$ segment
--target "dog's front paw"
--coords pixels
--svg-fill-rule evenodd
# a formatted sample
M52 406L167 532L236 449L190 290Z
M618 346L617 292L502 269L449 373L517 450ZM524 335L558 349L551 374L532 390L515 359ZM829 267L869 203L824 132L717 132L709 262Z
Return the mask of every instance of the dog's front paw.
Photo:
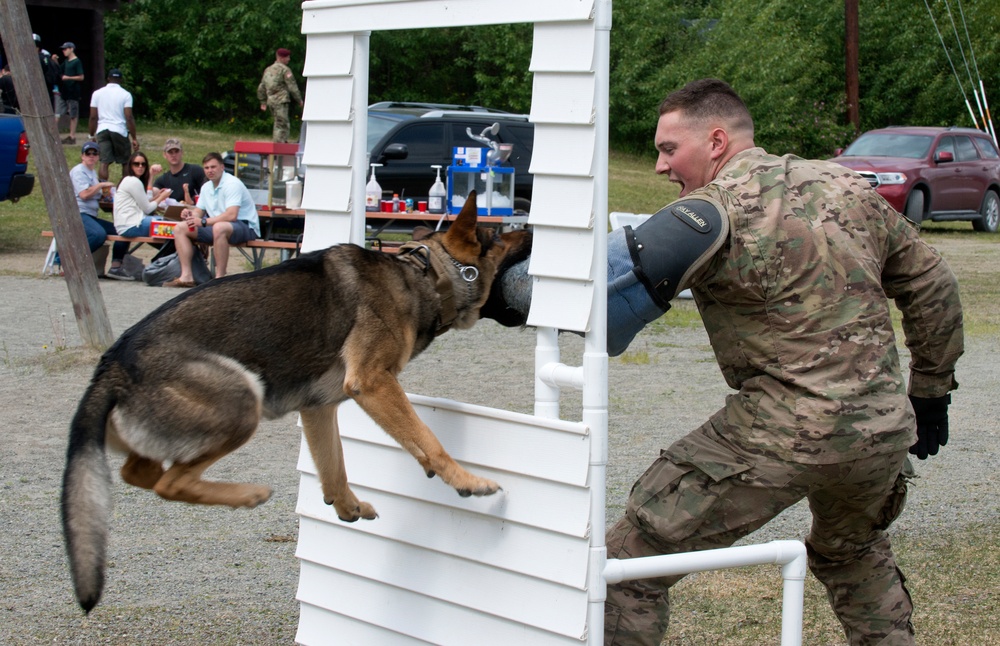
M456 490L461 497L492 495L502 488L494 481L482 478L474 478L474 485L467 487L457 487Z
M372 520L379 517L373 506L366 502L358 501L356 505L346 510L339 508L335 503L326 502L334 507L338 517L341 521L353 523L360 519Z

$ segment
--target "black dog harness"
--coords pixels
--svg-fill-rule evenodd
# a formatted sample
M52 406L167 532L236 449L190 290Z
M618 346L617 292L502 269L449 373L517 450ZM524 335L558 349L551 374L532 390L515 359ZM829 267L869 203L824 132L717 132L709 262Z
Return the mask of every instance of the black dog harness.
M441 260L428 246L417 241L410 241L403 244L399 249L397 257L418 267L434 281L436 291L440 298L441 310L435 335L438 336L449 330L451 326L458 317L458 312L455 304L454 289L446 267L442 264ZM470 265L463 265L452 257L446 254L449 261L457 268L462 279L467 283L470 300L474 300L474 284L480 275L477 267Z

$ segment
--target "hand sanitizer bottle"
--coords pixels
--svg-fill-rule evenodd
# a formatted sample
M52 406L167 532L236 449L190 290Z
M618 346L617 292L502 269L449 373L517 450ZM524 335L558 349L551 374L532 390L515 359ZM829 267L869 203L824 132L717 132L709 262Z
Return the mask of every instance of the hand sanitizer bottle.
M432 165L432 168L437 169L437 177L435 182L429 190L427 212L434 214L445 214L447 194L445 186L440 177L441 165Z
M382 197L382 191L381 187L376 180L375 173L375 167L383 164L371 163L371 178L366 187L365 206L366 212L375 212L379 211Z

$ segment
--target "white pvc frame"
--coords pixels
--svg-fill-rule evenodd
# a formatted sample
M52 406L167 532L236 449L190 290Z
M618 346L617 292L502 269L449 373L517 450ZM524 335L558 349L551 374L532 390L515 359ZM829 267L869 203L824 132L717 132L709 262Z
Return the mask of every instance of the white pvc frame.
M609 61L612 0L509 0L501 6L481 0L313 0L303 3L303 11L333 7L344 8L336 32L355 32L353 115L366 114L368 97L369 29L397 29L466 24L471 25L560 20L560 11L576 14L591 1L593 8L590 18L596 24L595 69L597 80L595 107L596 138L594 216L593 275L593 295L582 365L574 368L560 363L556 328L538 326L535 362L535 416L558 419L561 388L580 389L583 394L582 420L592 432L589 478L591 485L591 538L587 644L603 644L604 606L607 584L629 579L655 577L767 563L781 564L784 582L781 645L800 646L801 640L806 559L804 546L799 541L776 541L766 544L626 560L607 559L603 528L606 524L606 471L608 455L608 356L606 350L606 278L608 161ZM366 169L366 123L364 118L354 119L352 167ZM350 243L364 244L364 199L351 200ZM421 24L407 23L408 13L390 11L390 5L399 6L405 2L421 6ZM351 191L354 196L363 196L366 172L353 173ZM307 226L306 249L325 247L321 240L310 239ZM435 24L436 16L448 15L447 21ZM502 11L503 20L492 17Z

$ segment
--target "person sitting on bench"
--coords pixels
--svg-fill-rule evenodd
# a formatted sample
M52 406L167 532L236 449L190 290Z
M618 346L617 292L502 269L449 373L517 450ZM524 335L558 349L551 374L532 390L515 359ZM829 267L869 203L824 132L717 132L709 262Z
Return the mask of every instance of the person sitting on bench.
M225 277L227 270L230 245L240 245L258 239L260 235L259 217L256 206L247 188L239 179L225 172L222 155L217 152L210 152L203 158L202 165L207 180L203 186L195 207L182 210L183 221L174 227L174 239L182 269L180 277L163 284L169 287L191 287L195 285L191 265L196 243L212 244L214 253L216 271L215 278Z
M172 192L166 188L156 190L151 199L147 194L146 188L149 177L149 160L143 152L137 151L131 155L126 166L125 174L119 183L115 196L113 209L114 225L118 235L125 237L135 237L148 236L150 232L150 225L154 218L152 214L157 208ZM108 272L109 277L121 280L135 280L139 278L127 272L120 263L113 266Z

